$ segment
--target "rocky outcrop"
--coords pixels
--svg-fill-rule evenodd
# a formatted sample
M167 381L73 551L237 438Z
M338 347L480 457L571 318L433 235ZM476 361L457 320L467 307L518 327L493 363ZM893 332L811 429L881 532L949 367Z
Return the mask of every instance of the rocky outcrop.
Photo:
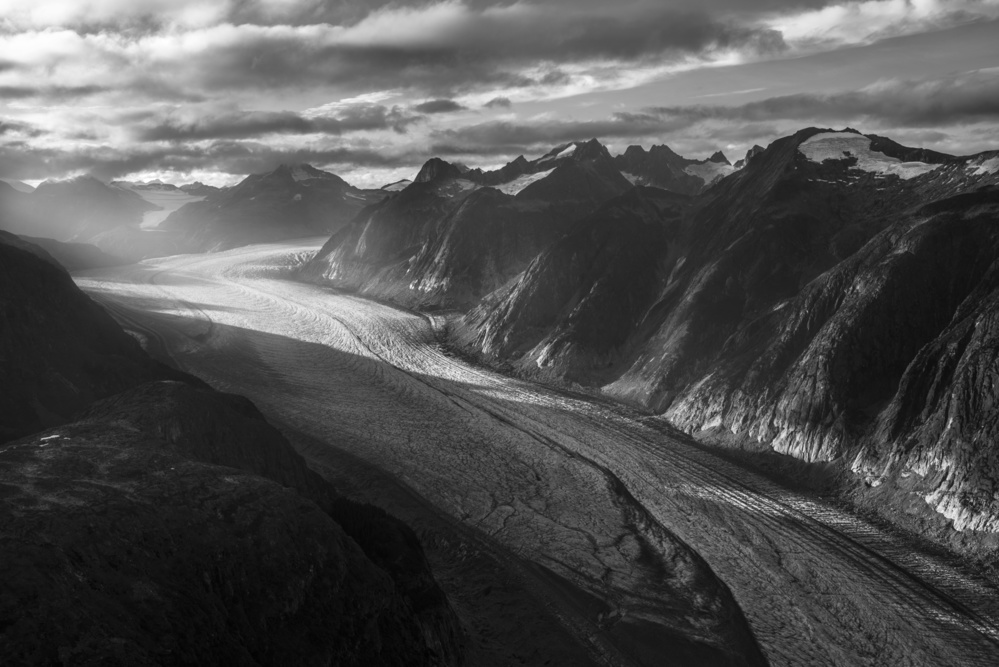
M426 162L417 175L413 182L418 183L428 183L443 180L460 178L463 172L458 167L439 158L432 158Z
M647 151L641 146L632 145L628 147L624 153L614 158L614 165L635 184L655 187L682 194L694 195L700 193L722 176L730 172L724 168L732 165L720 150L705 160L695 160L682 157L664 145L654 145ZM743 166L737 163L736 169Z
M717 151L707 159L708 162L712 162L720 164L731 165L730 161L727 158L722 151Z
M737 160L734 166L738 169L744 168L749 162L752 159L757 155L763 153L765 149L759 145L755 145L750 149L748 150L744 158Z
M599 211L574 226L570 232L537 255L520 279L491 295L460 322L459 329L465 345L481 351L491 361L519 360L523 371L534 373L537 369L573 380L609 373L625 355L625 345L658 294L657 282L670 271L676 258L669 247L679 231L680 218L689 203L689 198L652 188L637 188L605 204Z
M176 211L160 224L158 229L178 233L187 251L217 251L254 243L272 242L286 239L328 234L342 228L365 207L382 200L386 193L376 190L362 190L351 186L336 175L305 165L283 165L269 173L251 175L232 188L209 193L204 200L187 204Z

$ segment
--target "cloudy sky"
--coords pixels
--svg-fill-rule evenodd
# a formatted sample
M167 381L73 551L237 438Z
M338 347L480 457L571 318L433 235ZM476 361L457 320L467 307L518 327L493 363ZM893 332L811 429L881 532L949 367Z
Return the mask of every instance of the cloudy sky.
M357 185L378 185L412 175L427 157L437 155L474 166L498 166L522 153L536 157L558 143L597 136L618 153L630 144L667 144L687 157L705 157L720 148L734 160L750 148L807 126L854 127L908 143L962 155L999 147L999 0L0 0L0 177L32 181L89 173L102 177L226 183L285 162L308 162L335 172Z

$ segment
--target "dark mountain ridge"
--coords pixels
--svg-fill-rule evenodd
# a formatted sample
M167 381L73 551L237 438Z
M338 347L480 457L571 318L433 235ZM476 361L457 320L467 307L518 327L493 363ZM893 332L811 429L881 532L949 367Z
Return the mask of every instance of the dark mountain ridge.
M432 307L468 307L519 273L544 248L590 210L631 187L614 166L608 151L598 141L594 140L560 147L531 163L521 158L493 172L465 171L438 158L428 161L412 184L386 200L362 212L352 223L330 238L314 259L303 268L301 275L306 279L408 304Z
M254 243L260 243L332 233L342 227L366 206L379 201L387 194L383 191L354 188L337 175L304 165L282 165L268 173L251 175L231 188L208 192L204 200L187 204L176 211L160 224L161 229L179 233L188 251L217 251Z
M682 194L694 195L703 191L732 170L720 168L711 168L710 165L723 165L730 168L730 163L720 150L705 160L695 160L682 157L665 145L654 145L647 151L641 146L633 145L628 147L624 153L614 158L615 166L635 184L655 187Z

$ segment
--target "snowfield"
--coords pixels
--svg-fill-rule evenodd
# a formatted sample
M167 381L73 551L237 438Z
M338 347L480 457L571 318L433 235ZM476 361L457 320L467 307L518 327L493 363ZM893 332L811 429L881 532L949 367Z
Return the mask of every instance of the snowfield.
M551 161L555 161L570 157L575 154L577 148L577 144L570 144L556 154L544 157L538 160L538 164Z
M974 163L968 165L968 169L971 170L974 175L990 175L999 172L999 157L994 157L983 161Z
M696 164L687 166L684 170L687 173L698 177L702 179L706 185L710 185L715 181L733 173L738 170L733 166L727 164L708 161L702 164Z
M182 367L222 390L248 395L270 419L315 439L302 453L320 470L334 465L333 452L341 450L381 469L420 495L428 504L524 562L544 566L622 613L620 623L642 620L698 636L708 633L700 616L684 617L674 611L677 599L689 599L691 581L702 566L684 544L694 549L730 588L772 665L994 665L999 651L999 597L995 589L839 509L792 492L685 441L660 420L614 404L555 391L466 364L440 349L430 319L415 313L283 278L288 268L322 244L316 241L254 246L217 254L170 257L76 276L80 286ZM552 598L556 613L592 632L593 642L601 643L600 618L581 616ZM607 664L629 664L629 646L600 646ZM846 146L838 140L808 149L815 157Z
M855 168L865 171L885 175L893 174L907 180L936 169L942 166L918 162L905 162L870 149L871 140L867 137L852 133L819 133L799 145L799 151L810 160L820 163L828 159L841 160L850 157L858 158Z
M516 195L530 185L550 175L555 170L553 168L546 171L530 174L520 176L509 182L492 186L508 195Z

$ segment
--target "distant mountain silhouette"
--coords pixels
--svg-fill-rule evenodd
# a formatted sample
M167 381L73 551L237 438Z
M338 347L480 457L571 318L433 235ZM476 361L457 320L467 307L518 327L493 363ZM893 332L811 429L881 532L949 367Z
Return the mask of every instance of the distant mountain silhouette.
M385 191L354 188L334 174L304 165L282 165L270 173L251 175L234 187L208 193L203 201L190 203L171 214L158 228L182 235L184 246L192 251L220 250L250 244L331 233L342 227L367 205L376 203L386 196ZM196 191L206 192L204 186Z

